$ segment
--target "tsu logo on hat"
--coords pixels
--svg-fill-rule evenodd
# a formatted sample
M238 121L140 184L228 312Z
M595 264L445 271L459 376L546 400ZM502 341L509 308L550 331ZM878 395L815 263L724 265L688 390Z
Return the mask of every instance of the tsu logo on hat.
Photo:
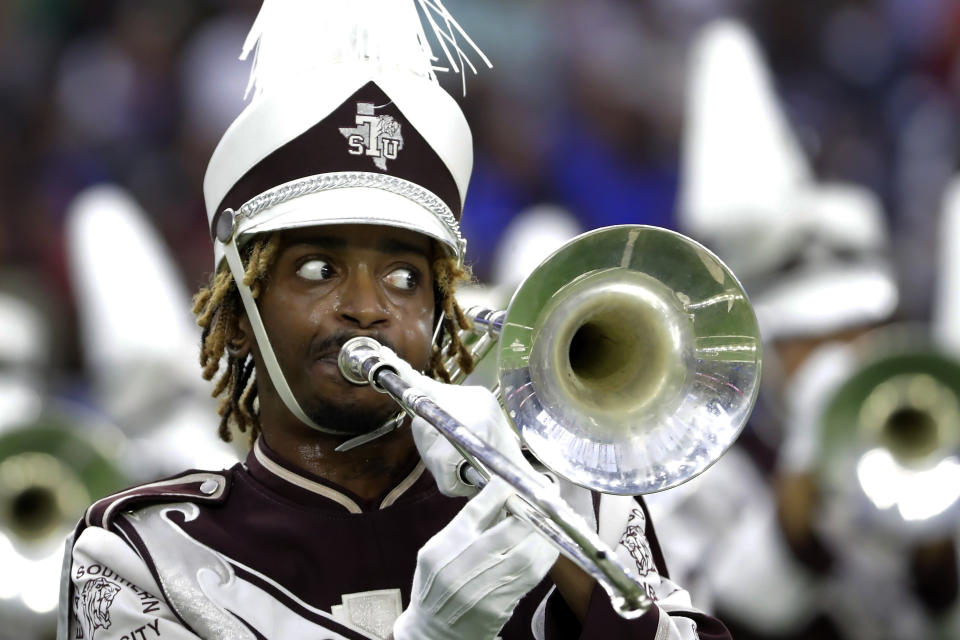
M371 157L375 166L383 171L387 169L386 160L395 160L399 151L403 148L403 140L400 123L389 115L376 115L376 106L372 103L361 102L357 104L356 126L351 128L341 127L340 132L348 141L350 155L365 155Z

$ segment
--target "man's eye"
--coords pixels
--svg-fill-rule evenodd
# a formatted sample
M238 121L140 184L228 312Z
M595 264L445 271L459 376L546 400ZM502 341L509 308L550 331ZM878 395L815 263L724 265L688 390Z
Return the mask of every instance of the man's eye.
M300 266L296 273L304 279L317 281L329 279L335 275L333 268L325 261L318 259L311 259Z
M388 284L393 287L405 290L411 290L415 288L418 281L416 272L409 268L402 267L391 271L385 278Z

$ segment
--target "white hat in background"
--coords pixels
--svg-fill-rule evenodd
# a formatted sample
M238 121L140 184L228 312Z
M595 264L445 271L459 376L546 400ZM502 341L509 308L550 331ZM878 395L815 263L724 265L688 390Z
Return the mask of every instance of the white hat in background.
M817 183L776 97L772 81L756 40L744 26L728 19L707 25L695 42L691 59L686 130L683 151L682 182L678 215L682 229L712 247L742 281L756 308L762 331L766 339L830 333L850 327L888 320L895 310L899 296L888 255L888 240L882 208L874 193L854 185Z
M739 23L722 20L709 24L695 39L689 65L686 118L681 171L682 181L679 208L681 224L696 235L716 239L715 246L732 255L723 258L742 269L760 268L776 261L779 255L796 242L790 227L796 223L780 213L790 208L789 200L798 186L810 183L812 179L803 152L779 106L770 76L753 36ZM751 234L764 227L766 237L762 246L751 246ZM740 243L752 251L735 251Z
M84 356L100 407L110 419L143 445L136 449L145 453L140 472L147 468L162 474L170 473L186 464L192 467L233 464L238 456L216 436L215 403L209 396L209 387L197 373L200 333L190 312L190 298L167 249L138 203L123 189L110 183L88 188L76 196L67 213L68 258L79 318Z
M581 225L569 211L556 205L546 204L537 204L518 213L509 223L499 239L495 252L492 273L493 284L512 293L529 275L537 266L558 249L583 231Z
M960 177L955 177L945 191L939 228L939 236L937 280L933 304L932 329L935 339L942 345L956 354L960 354Z
M3 329L0 333L0 363L9 368L27 367L32 368L41 368L47 365L50 357L51 345L49 324L37 307L21 297L10 293L0 292L0 325Z
M172 389L182 390L188 382L202 383L195 371L200 333L190 314L190 298L166 248L148 221L145 213L128 192L116 185L102 184L87 189L77 195L68 208L66 225L68 257L79 317L84 356L98 392L109 414L121 422L160 401L167 401Z
M49 363L52 347L50 333L52 329L48 320L34 304L18 295L0 291L0 383L0 433L9 425L27 422L39 414L45 392L43 375Z

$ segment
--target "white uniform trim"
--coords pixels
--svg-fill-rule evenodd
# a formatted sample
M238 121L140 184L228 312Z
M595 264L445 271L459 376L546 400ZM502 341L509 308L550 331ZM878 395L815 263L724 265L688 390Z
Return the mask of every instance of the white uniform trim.
M261 588L236 576L233 565L256 576L282 593L294 603L317 616L333 620L331 613L310 605L283 586L262 573L235 560L190 537L167 518L166 513L172 510L182 511L189 521L196 511L195 505L186 503L149 507L127 517L152 552L152 559L164 583L175 584L179 592L164 591L182 617L193 625L211 629L210 639L235 640L249 636L232 635L228 627L213 625L213 621L223 623L209 605L233 619L239 617L265 635L281 638L315 637L319 625L302 618ZM348 640L344 637L324 627L320 627L330 640ZM364 636L368 633L339 621L340 625L349 626ZM201 593L192 597L184 597L183 591ZM243 633L250 633L243 626Z
M405 493L420 477L423 473L426 467L421 460L411 473L386 496L380 505L380 510L388 507L395 503L397 499Z
M254 444L254 454L259 463L270 472L291 483L305 489L328 498L342 505L351 513L362 513L360 506L353 500L344 494L326 486L293 473L272 461L264 454L261 448L260 439Z
M89 527L83 531L68 555L72 560L72 566L63 574L64 590L68 591L72 581L74 600L62 609L61 625L58 629L58 637L64 640L80 637L92 637L96 640L121 640L129 635L130 630L138 628L155 637L159 635L165 640L199 640L198 636L185 627L172 610L146 564L122 538L116 534L97 527ZM246 636L235 635L236 640L240 640Z
M194 483L202 483L209 480L214 480L217 484L216 489L210 493L205 493L206 498L217 499L223 494L225 484L220 474L201 472L139 486L127 490L104 498L94 503L87 511L85 517L85 522L88 527L94 524L90 519L96 506L104 501L114 501L106 510L102 518L102 523L109 523L115 512L123 503L122 497L129 495L137 495L142 494L144 489L159 488ZM171 498L182 497L195 497L196 492L172 492L165 495Z
M254 445L253 451L256 458L267 470L288 482L307 490L330 499L345 507L351 513L361 513L362 509L352 498L332 488L306 478L288 470L268 458L262 449L261 441L258 439ZM392 505L418 481L426 467L421 460L410 473L395 487L388 493L380 504L378 509L383 509Z
M72 566L73 557L72 553L75 540L75 533L71 533L67 538L65 542L65 547L61 570L61 580L57 616L57 640L68 640L70 614L72 610L73 604L70 599L70 593Z
M244 620L263 634L278 638L305 638L316 637L318 625L294 613L275 598L259 587L244 580L234 579L228 582L221 582L213 571L204 568L197 571L197 580L202 590L211 600L222 608L242 611ZM330 618L330 613L311 607L277 584L258 574L299 604L317 614ZM347 638L329 629L324 628L322 638L332 640L348 640ZM372 637L365 631L346 622L340 621L342 625L352 627L357 633Z
M670 616L664 608L660 607L656 640L698 640L697 629L697 625L693 620L679 616Z
M191 538L167 517L167 513L174 510L182 512L188 520L196 515L196 506L188 503L148 507L125 516L151 551L150 556L162 584L155 581L147 564L118 534L95 527L86 528L68 555L73 564L63 573L64 587L68 593L71 580L81 601L76 610L71 602L62 607L58 639L78 638L77 625L83 627L87 638L93 630L95 640L121 640L130 637L130 629L147 629L145 638L159 636L171 640L241 640L254 638L246 624L270 638L329 638L333 640L348 640L337 628L349 626L358 636L373 638L368 632L333 618L330 613L311 606L274 581ZM282 593L289 601L276 597L260 586L237 576L234 566L254 575ZM292 604L312 613L313 620L298 614ZM98 599L94 596L99 585L107 595Z

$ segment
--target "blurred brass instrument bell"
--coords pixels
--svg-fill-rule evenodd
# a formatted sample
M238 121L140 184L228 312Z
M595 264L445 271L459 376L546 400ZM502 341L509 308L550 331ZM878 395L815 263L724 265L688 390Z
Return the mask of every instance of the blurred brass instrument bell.
M852 480L860 500L851 502L858 516L894 535L927 537L948 532L960 521L960 362L933 344L918 328L898 326L877 330L855 345L860 360L851 375L838 387L827 404L821 421L822 441L818 482L827 492L848 494Z
M57 595L61 577L65 539L76 526L90 502L130 484L119 463L121 441L117 431L104 424L87 410L67 400L45 398L28 411L6 416L7 420L0 424L0 617L9 629L16 629L16 638L54 638L57 618Z
M665 490L693 478L714 463L736 439L749 417L759 389L761 341L754 312L738 280L714 254L689 238L665 229L640 225L624 225L598 229L576 237L547 258L518 288L505 312L473 307L467 313L474 327L462 336L477 359L497 347L499 388L503 406L528 450L549 469L579 485L605 493L635 495ZM636 617L652 605L638 582L617 562L613 553L561 499L542 489L541 483L474 436L379 360L376 341L356 337L341 349L340 367L346 378L357 384L370 384L395 398L409 413L421 416L448 437L475 469L471 477L480 483L494 473L513 486L521 500L507 503L511 512L526 520L604 587L621 616ZM447 366L458 383L466 377L450 361Z
M0 533L6 532L15 549L26 556L47 554L51 548L60 549L64 537L73 529L84 510L91 502L129 484L129 480L117 463L112 441L108 446L94 428L88 428L71 413L73 407L62 409L49 403L38 416L28 424L9 426L0 431Z
M642 495L674 487L705 471L733 443L749 417L759 389L761 341L755 315L741 284L723 263L706 248L679 233L642 224L601 228L578 236L545 260L518 288L505 312L469 309L476 333L498 335L497 350L500 391L506 410L526 446L548 468L579 485L610 494ZM495 344L490 340L478 342L475 357L483 357Z

